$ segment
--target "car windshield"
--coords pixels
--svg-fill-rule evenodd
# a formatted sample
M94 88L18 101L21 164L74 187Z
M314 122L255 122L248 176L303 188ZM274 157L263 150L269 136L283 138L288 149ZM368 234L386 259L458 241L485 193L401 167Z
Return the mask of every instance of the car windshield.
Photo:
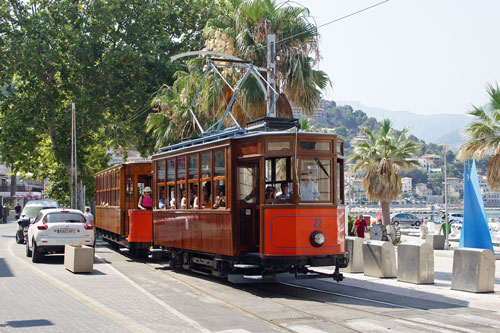
M23 215L26 217L32 218L36 217L41 210L46 208L47 207L39 206L26 206L23 211L22 215Z
M76 213L49 213L46 217L46 222L49 223L67 222L68 223L82 223L86 222L84 216Z

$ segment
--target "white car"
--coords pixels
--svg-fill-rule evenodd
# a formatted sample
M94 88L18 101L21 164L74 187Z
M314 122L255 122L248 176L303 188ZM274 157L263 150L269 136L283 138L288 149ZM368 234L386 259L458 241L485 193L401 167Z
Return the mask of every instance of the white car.
M26 243L26 253L27 257L32 257L32 261L36 263L40 261L45 254L64 253L64 249L65 245L82 245L95 246L94 226L87 224L85 217L80 210L70 209L43 209L38 215L29 228Z

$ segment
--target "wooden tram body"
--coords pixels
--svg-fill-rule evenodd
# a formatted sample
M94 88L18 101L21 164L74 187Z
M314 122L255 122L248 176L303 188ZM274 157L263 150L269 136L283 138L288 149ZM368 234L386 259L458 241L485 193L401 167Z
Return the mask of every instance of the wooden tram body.
M141 251L144 252L148 250L152 243L151 212L149 217L145 216L146 224L136 225L136 227L131 227L129 216L129 210L137 209L137 205L142 189L146 186L152 186L152 166L150 161L125 163L111 167L96 174L96 232L113 245L118 246L127 247L133 252Z
M325 275L312 273L308 267L321 266L335 266L335 273L328 275L339 281L343 278L338 269L348 265L345 251L344 178L343 138L330 134L281 131L251 131L239 129L201 137L164 148L152 158L149 172L145 163L140 166L141 171L134 171L133 164L126 164L109 169L97 174L97 203L102 202L102 177L119 171L120 181L115 190L120 192L120 203L113 206L98 205L96 211L96 227L107 239L131 248L146 245L160 248L173 264L202 273L225 277L238 283L238 277L261 279L285 272L295 273L297 277L316 277ZM125 196L128 175L152 174L153 212L136 211L139 195L137 181L133 177L133 192L129 197ZM313 176L316 197L306 198L304 174ZM266 195L274 189L281 190L283 196ZM140 235L143 242L130 242L134 235ZM290 196L283 195L285 183L291 191Z

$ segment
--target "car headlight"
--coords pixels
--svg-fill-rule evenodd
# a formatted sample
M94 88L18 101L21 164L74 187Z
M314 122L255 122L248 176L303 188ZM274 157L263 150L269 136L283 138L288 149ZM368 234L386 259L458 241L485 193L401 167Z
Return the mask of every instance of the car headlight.
M315 247L319 247L323 245L325 241L325 235L320 231L315 231L311 233L310 240L311 244Z

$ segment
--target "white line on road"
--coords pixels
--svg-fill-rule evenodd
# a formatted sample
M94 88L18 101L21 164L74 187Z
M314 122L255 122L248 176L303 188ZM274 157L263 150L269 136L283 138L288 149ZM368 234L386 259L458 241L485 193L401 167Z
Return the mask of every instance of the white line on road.
M44 272L35 266L28 263L13 253L12 246L15 243L10 243L8 247L8 251L13 258L20 262L35 274L65 293L88 306L94 310L102 314L111 319L130 331L137 332L153 332L152 330L136 322L132 319L118 312L83 294L71 286Z
M391 332L395 332L395 330L381 326L365 320L361 321L354 321L346 323L346 325L354 329L362 332L371 333L380 333Z
M184 321L191 326L197 330L201 332L212 332L195 321L186 316L168 304L159 299L145 289L129 278L119 271L114 267L104 260L101 261L106 264L114 271L126 281L149 298L180 319Z
M453 330L468 333L477 333L478 331L468 329L461 327L450 325L440 322L426 319L417 317L412 317L411 320L425 324L429 324L431 325L443 327Z
M455 333L455 331L452 331L440 328L434 328L429 326L429 325L414 323L413 322L401 319L398 319L395 321L403 324L407 326L410 326L419 328L422 332L429 331L437 332L442 333Z

